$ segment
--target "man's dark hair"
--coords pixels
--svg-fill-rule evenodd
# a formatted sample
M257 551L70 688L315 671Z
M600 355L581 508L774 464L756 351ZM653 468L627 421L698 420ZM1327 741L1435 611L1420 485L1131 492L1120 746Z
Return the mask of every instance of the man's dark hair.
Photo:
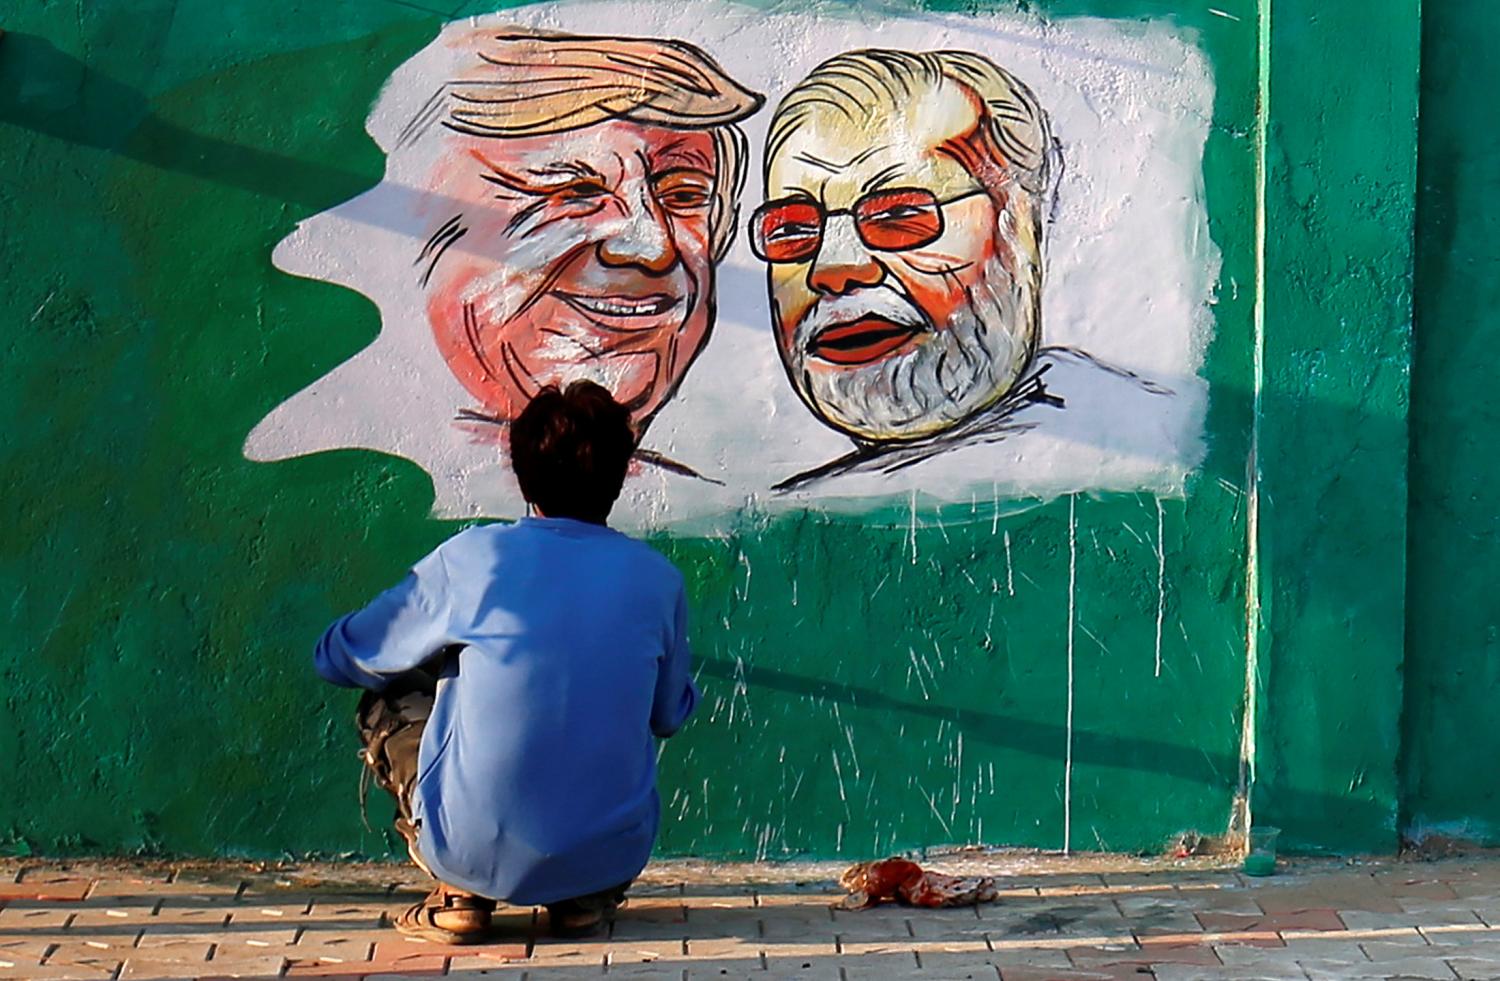
M555 385L543 388L511 424L509 449L512 466L525 499L548 517L563 517L603 524L621 490L636 441L628 409L615 400L606 388L589 381L575 381L560 391Z

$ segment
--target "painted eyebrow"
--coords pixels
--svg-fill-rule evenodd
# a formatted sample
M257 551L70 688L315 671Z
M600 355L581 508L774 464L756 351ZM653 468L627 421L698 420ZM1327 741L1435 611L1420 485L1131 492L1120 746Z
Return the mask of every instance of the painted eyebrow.
M821 159L808 153L799 153L792 158L824 170L830 173L835 173L859 164L873 155L889 148L888 145L881 144L869 147L846 162L841 164Z
M886 168L873 176L862 184L861 189L862 193L868 193L878 188L899 175L903 168L903 164L897 163Z
M706 173L712 174L714 168L713 161L698 148L688 145L687 140L679 140L663 148L653 156L658 164L668 157L675 157L702 170Z
M518 193L534 196L542 196L582 181L604 181L603 175L583 161L564 161L537 168L528 168L527 173L537 178L562 177L560 181L537 183L506 170L475 149L469 153L489 171L478 175L485 181Z
M579 179L596 180L603 181L604 177L600 172L588 164L580 160L560 162L536 168L528 168L528 173L540 177L563 175Z

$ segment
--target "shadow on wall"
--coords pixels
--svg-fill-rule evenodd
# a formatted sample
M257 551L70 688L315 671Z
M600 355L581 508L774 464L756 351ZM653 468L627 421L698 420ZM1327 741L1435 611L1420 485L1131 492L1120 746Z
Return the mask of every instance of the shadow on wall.
M871 687L841 683L771 668L737 664L723 659L699 658L701 674L729 682L832 701L845 706L889 712L906 717L915 716L950 722L969 739L1043 758L1062 760L1069 736L1066 727L1004 715L897 698ZM1161 774L1210 786L1223 786L1239 765L1234 755L1156 740L1075 730L1072 735L1073 763ZM1257 791L1274 798L1278 812L1296 814L1357 813L1359 827L1390 827L1394 835L1395 812L1377 802L1280 786Z
M372 185L371 177L195 134L153 115L145 93L95 69L40 36L21 33L0 34L0 121L80 146L111 152L155 167L179 172L317 210L358 194Z

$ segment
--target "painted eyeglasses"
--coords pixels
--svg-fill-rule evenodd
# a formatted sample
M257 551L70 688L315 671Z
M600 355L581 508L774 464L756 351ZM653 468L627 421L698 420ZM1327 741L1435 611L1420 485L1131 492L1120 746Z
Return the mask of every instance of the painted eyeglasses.
M939 238L944 230L943 206L982 193L983 189L975 189L941 200L930 189L898 188L872 192L860 198L848 209L826 211L820 203L803 197L781 199L767 202L754 212L750 224L752 250L759 258L770 263L789 263L806 261L815 256L821 246L827 219L847 213L853 217L857 234L867 248L877 251L902 251L927 245Z

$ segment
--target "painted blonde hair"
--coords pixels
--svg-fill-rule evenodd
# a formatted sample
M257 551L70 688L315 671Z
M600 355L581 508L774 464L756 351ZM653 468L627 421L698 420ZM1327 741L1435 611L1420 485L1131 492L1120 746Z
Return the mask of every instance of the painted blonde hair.
M437 91L400 133L397 145L409 145L436 121L450 130L476 137L509 138L561 133L616 119L673 129L707 131L713 140L716 167L714 204L709 218L715 260L723 258L732 242L748 156L745 136L736 123L758 111L765 99L735 82L705 52L686 42L648 38L595 37L514 30L506 32L483 31L463 36L455 43L474 54L476 61Z
M889 49L864 49L844 53L824 61L782 99L772 120L766 147L766 170L788 138L819 112L838 111L857 123L868 121L878 112L898 110L926 91L952 80L981 99L986 111L975 148L981 155L964 163L972 172L996 166L1037 196L1049 195L1055 152L1047 117L1032 91L1011 73L978 54L955 51L912 52Z

